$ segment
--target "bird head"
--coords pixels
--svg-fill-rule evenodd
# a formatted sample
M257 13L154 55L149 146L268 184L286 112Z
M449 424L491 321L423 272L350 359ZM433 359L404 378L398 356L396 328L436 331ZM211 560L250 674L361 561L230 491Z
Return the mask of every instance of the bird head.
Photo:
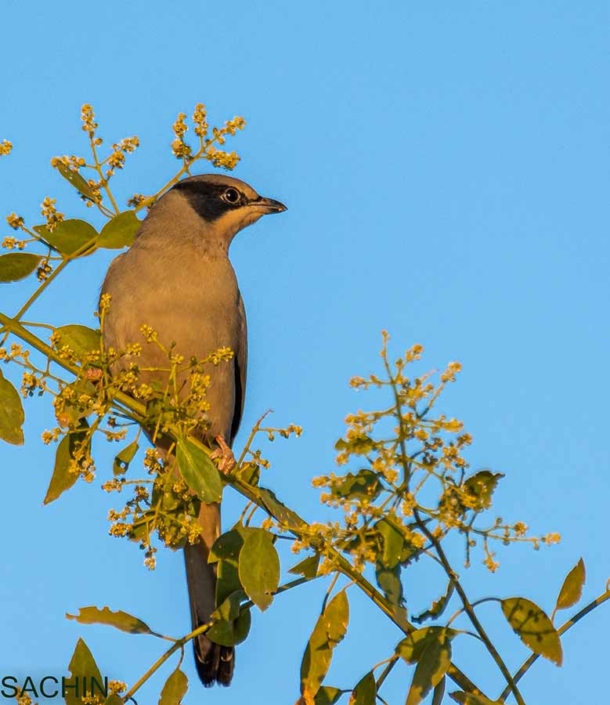
M246 183L236 178L217 174L205 174L186 178L174 186L169 193L175 193L185 198L189 205L202 220L228 243L232 240L236 233L255 222L264 215L286 211L286 206L274 199L262 197Z

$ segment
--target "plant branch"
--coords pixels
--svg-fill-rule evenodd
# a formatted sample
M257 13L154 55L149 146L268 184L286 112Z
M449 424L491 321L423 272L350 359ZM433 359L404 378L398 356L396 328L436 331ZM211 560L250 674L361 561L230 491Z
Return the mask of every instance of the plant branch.
M294 521L286 528L297 538L306 540L311 547L327 556L332 562L336 570L354 582L391 621L406 635L416 629L406 618L403 613L377 590L338 550L331 546L327 546L323 540L312 539L308 531L311 526L294 512ZM82 368L60 357L59 354L16 320L0 312L0 323L6 330L15 335L68 372L76 376L82 373ZM246 498L260 507L281 525L285 521L283 517L273 513L262 499L261 488L250 485L234 474L223 475L223 480ZM113 390L112 397L113 403L117 403L132 414L135 420L140 423L145 419L146 407L126 394ZM467 692L477 694L483 694L457 666L451 664L447 673L457 685ZM212 451L192 435L189 440L201 450L209 455ZM175 432L170 428L168 435L174 436ZM426 534L425 522L420 520ZM157 669L166 658L154 668Z
M526 705L509 670L479 620L456 574L448 560L440 542L429 530L416 509L414 509L414 516L421 530L431 542L435 549L446 573L454 585L457 592L463 604L465 611L476 630L507 682L509 691L512 692L519 705Z

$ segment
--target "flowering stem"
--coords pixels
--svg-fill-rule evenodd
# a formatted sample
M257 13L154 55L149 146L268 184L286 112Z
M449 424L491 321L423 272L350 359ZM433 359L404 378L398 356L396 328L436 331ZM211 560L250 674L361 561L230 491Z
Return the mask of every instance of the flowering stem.
M307 541L312 548L322 553L331 560L336 570L355 583L372 601L404 634L408 634L415 629L401 612L364 577L338 550L331 546L327 546L323 540L310 538L311 528L309 524L293 513L297 525L293 524L287 529L296 537ZM0 324L9 332L17 336L33 348L70 373L78 377L82 372L82 368L60 357L58 353L22 325L19 321L0 312ZM260 488L250 485L234 473L229 475L223 475L223 480L230 485L243 496L261 508L270 515L281 525L283 517L274 515L262 499ZM135 421L142 423L146 415L146 406L126 394L115 390L112 394L112 403L129 412ZM483 694L460 669L451 663L447 673L466 693ZM152 667L148 674L133 687L129 694L133 694L152 672L156 671L175 650L189 639L180 641ZM203 452L209 455L212 451L195 437L190 436L189 440ZM168 427L168 436L177 437L175 429ZM419 518L425 533L429 533L425 528L425 522Z
M417 509L414 509L414 516L418 524L420 529L427 537L433 545L447 575L452 582L464 606L464 610L467 614L470 620L507 682L508 686L508 691L513 693L518 705L525 705L525 702L517 687L516 683L513 679L511 674L496 648L476 615L475 611L458 579L457 575L451 566L442 547L441 542L430 532L425 523L421 518Z

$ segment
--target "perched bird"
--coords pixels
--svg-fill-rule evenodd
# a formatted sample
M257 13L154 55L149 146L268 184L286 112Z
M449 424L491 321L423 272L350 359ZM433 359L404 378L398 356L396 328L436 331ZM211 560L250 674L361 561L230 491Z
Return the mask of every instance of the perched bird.
M132 246L112 262L102 287L102 294L111 294L110 307L105 317L103 334L106 347L122 350L129 344L142 340L141 326L146 323L157 332L159 341L166 345L175 343L175 351L185 357L201 359L221 348L228 347L234 352L233 359L210 368L211 379L207 397L211 409L199 430L199 438L211 447L219 436L230 445L238 431L244 403L247 357L247 333L245 312L235 273L228 256L229 247L236 233L266 214L283 212L287 208L278 201L260 196L245 182L223 175L207 174L187 178L179 182L157 201L142 224ZM201 528L200 541L184 548L193 629L207 623L215 608L216 566L207 562L210 548L220 533L220 505L202 503L199 518ZM197 671L204 685L230 685L234 667L234 650L211 642L204 634L194 640ZM168 366L167 356L155 345L144 345L137 361L141 371L139 382L160 381L163 386L167 383L167 374L142 369Z

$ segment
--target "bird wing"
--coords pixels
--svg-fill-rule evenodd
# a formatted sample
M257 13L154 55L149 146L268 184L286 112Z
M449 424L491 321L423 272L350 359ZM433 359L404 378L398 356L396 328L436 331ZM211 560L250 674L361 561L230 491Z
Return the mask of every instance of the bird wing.
M234 398L234 413L231 428L231 437L228 439L231 444L237 434L242 418L245 400L245 396L247 372L247 324L244 304L240 293L239 295L238 308L238 332L237 339L239 342L237 348L234 352L234 387L235 391Z

